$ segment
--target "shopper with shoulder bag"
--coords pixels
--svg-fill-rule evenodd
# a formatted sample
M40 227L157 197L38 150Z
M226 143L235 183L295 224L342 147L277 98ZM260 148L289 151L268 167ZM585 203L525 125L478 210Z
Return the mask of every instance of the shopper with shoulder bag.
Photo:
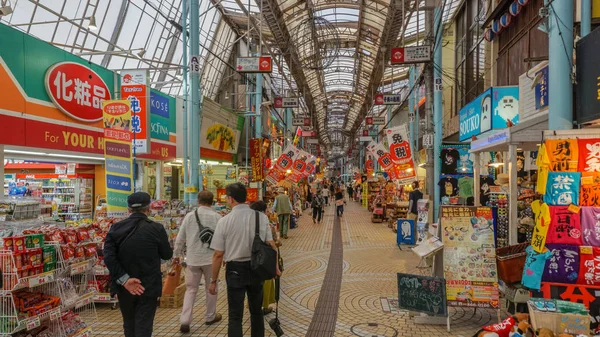
M221 266L225 260L228 305L229 309L228 337L240 337L244 335L242 325L243 321L244 301L247 293L251 322L251 337L264 337L265 331L262 308L263 294L263 281L281 274L277 261L277 247L273 239L268 218L265 214L253 210L246 204L247 192L245 186L240 183L234 183L226 187L226 201L232 211L218 222L211 245L214 250L212 276L209 292L214 295L218 292L216 286Z
M210 279L212 275L212 261L213 251L210 246L217 224L222 217L211 208L214 196L210 191L203 191L198 194L199 207L186 215L180 228L175 244L175 263L180 263L185 247L186 255L185 261L186 267L185 279L186 289L180 321L180 331L188 334L192 321L194 305L200 283L203 276L205 284L206 304L205 325L211 325L222 320L222 315L216 312L217 296L210 293Z

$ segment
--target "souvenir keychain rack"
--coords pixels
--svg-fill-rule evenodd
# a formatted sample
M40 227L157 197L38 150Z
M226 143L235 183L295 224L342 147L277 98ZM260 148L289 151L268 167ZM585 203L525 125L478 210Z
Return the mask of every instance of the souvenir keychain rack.
M96 257L75 261L65 261L61 252L60 245L55 242L46 242L45 245L54 246L56 254L56 269L35 275L24 277L19 274L15 258L17 254L9 250L0 250L0 266L2 270L2 283L0 287L0 337L7 337L22 331L37 331L39 336L74 337L87 337L92 335L91 325L97 318L92 298L96 292L95 283L92 267L96 260ZM26 315L19 312L19 303L25 300L18 296L21 294L43 297L48 303L41 307L31 311ZM65 286L67 278L76 290L76 296L68 296L69 289ZM78 324L72 324L75 317ZM67 318L70 325L64 325Z

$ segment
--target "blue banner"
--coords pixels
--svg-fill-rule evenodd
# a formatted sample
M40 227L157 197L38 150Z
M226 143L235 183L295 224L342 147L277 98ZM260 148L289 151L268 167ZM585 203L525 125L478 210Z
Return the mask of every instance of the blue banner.
M399 245L401 244L414 245L416 240L415 229L415 220L399 219L397 221L397 244Z
M158 93L151 91L150 94L150 100L151 106L150 110L151 114L162 116L162 117L169 118L169 98Z
M549 80L548 69L548 65L536 73L536 79L539 75L539 79L535 86L535 98L536 110L539 110L548 106L549 97L548 95L549 85L548 78Z
M116 190L120 190L130 192L132 188L131 178L127 177L119 176L107 174L106 176L107 188Z

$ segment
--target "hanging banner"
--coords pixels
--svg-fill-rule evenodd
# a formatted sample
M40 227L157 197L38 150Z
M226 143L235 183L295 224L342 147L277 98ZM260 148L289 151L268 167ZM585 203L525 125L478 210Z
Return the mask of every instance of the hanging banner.
M75 163L67 163L67 173L68 175L72 175L76 173L75 172L77 164Z
M272 60L270 56L266 56L262 57L238 57L236 60L236 68L238 72L247 73L268 73L272 72Z
M370 154L367 154L365 164L366 172L368 176L371 176L373 174L374 170L374 163Z
M300 177L303 177L307 164L306 166L306 161L309 157L310 156L307 152L300 150L299 149L299 153L297 157L294 161L294 163L292 167L292 173Z
M313 156L309 156L311 157L307 160L306 167L304 174L305 177L307 177L310 175L314 173L317 163L317 158Z
M251 181L254 182L263 181L264 179L263 163L262 150L262 138L252 138L249 143L250 147L250 151L251 167L252 172Z
M281 172L286 173L287 170L291 170L293 164L299 154L300 150L291 144L287 146L278 159L274 167Z
M446 286L448 305L458 307L499 308L499 296L494 235L493 215L491 207L483 207L441 206L441 221L444 249L444 277L447 281Z
M270 170L269 171L265 179L266 182L271 185L275 185L285 177L285 172L282 172L275 168L274 168Z
M390 147L390 154L394 162L399 163L406 163L412 159L412 154L406 124L387 129L385 131L387 138L388 143Z
M127 197L133 192L132 149L132 138L131 125L132 119L131 104L131 100L107 100L102 103L104 127L104 147L106 163L105 163L107 206L107 217L121 218L126 217L128 213L127 205Z
M150 143L151 131L150 114L149 110L150 106L150 92L147 86L147 71L143 70L132 70L130 71L122 71L121 74L122 79L121 84L121 98L130 100L132 114L131 129L134 134L134 145L136 154L146 154L150 153Z

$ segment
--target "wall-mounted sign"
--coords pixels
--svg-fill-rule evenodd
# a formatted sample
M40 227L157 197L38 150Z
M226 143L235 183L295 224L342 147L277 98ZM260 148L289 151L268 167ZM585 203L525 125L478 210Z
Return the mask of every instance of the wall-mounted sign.
M91 69L78 63L70 62L61 62L53 65L46 71L45 80L45 85L47 93L58 109L67 115L77 120L85 122L94 122L102 119L102 101L107 100L111 98L110 91L108 87L101 77Z
M194 55L190 57L189 66L190 72L193 73L200 73L201 71L201 67L200 56L196 55Z
M374 102L375 105L398 105L402 103L402 95L398 94L390 95L381 94L377 94L375 97Z
M299 105L299 99L296 97L276 97L274 100L274 107L277 108L297 108Z
M268 73L272 72L272 60L270 56L265 56L261 57L238 57L236 61L236 68L238 72L249 73Z
M317 132L315 131L304 131L303 129L302 133L302 137L315 137L317 136Z
M461 109L459 113L459 140L463 141L493 129L502 129L507 127L507 121L509 121L514 125L519 122L519 90L518 86L511 86L509 87L497 87L489 88L476 98Z
M430 46L409 46L411 47L391 48L391 65L397 64L418 63L422 63L431 61L431 50Z
M121 98L131 100L132 121L132 131L134 134L134 139L133 144L136 154L145 154L150 153L151 126L149 113L148 109L151 105L150 100L149 90L147 86L148 76L147 71L143 70L137 70L133 71L125 71L121 73L122 80L121 91Z
M311 125L311 121L310 118L306 118L302 117L304 118L293 118L292 121L292 126L309 126Z
M365 122L366 125L384 125L386 121L385 117L366 117Z
M359 139L359 141L364 142L369 142L373 140L373 138L369 136L361 136Z

